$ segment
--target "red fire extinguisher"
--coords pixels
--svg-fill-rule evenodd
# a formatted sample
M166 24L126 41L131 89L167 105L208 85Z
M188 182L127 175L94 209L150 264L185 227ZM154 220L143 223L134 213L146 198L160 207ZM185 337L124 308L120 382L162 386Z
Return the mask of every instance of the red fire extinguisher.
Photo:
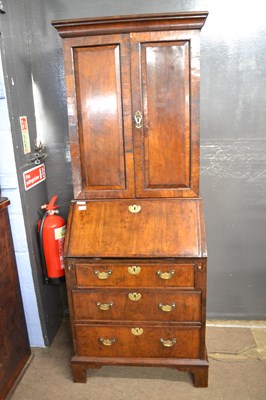
M64 279L64 264L63 255L64 241L66 229L66 224L64 219L59 215L58 206L55 205L58 196L53 196L49 203L42 206L41 209L45 211L42 217L38 222L38 228L40 248L41 257L44 277L46 282L58 283Z

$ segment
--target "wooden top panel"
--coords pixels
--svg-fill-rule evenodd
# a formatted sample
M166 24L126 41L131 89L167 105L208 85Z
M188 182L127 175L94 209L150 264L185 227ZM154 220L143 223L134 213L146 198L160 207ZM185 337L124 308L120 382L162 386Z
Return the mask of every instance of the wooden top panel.
M98 257L105 258L152 257L156 258L175 257L206 257L205 231L202 204L201 199L155 200L135 200L105 201L88 201L72 203L69 217L65 250L65 257ZM142 207L138 213L131 213L127 207L134 204Z
M52 21L53 26L55 27L62 38L71 37L86 36L98 34L121 33L131 32L146 31L186 29L201 29L203 26L208 15L208 12L204 11L202 12L170 13L160 14L131 15L127 16L98 17L69 20L60 20Z

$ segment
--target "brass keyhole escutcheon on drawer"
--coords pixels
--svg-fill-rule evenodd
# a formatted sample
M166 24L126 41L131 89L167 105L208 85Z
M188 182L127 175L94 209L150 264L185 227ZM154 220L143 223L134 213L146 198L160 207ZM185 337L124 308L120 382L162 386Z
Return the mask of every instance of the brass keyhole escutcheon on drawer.
M99 309L103 311L107 311L110 310L110 309L113 305L114 303L112 302L108 303L104 303L98 302L96 304Z
M164 347L171 347L176 343L176 339L175 338L168 340L166 340L162 338L161 337L160 341Z
M99 338L99 342L106 346L110 346L114 344L116 341L116 339L114 338L107 339L101 338Z
M175 302L171 303L173 304L164 304L160 303L158 306L161 311L165 312L169 312L173 310L176 306Z
M104 271L95 270L94 272L97 276L99 279L103 280L108 279L108 277L112 274L112 270Z
M129 266L128 268L128 272L132 275L138 275L141 271L141 267L137 266Z
M170 279L175 273L175 271L173 270L167 272L163 272L159 270L158 272L157 270L157 274L161 279L166 280Z
M133 328L132 327L131 332L134 336L138 336L142 335L144 331L143 332L143 328L141 328L135 327L137 328Z
M141 210L141 206L139 205L130 205L128 208L129 212L134 213L134 214L140 212Z
M142 296L141 297L141 293L132 292L134 293L130 293L129 292L128 297L130 300L135 302L140 300Z
M134 113L135 127L138 129L142 128L142 113L141 111L137 111Z

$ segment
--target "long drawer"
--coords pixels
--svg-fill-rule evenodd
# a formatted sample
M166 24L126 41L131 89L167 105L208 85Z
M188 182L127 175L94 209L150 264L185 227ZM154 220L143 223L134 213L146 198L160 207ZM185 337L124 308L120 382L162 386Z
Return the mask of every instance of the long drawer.
M72 293L73 305L75 320L115 320L158 321L170 321L201 322L201 291L155 290L147 290L139 288L133 290L119 289L73 290Z
M154 358L166 358L170 357L179 358L199 358L200 350L200 343L201 331L200 327L169 327L151 326L143 325L139 326L131 325L124 325L120 326L116 325L108 326L82 325L77 324L75 327L77 350L77 356L100 357L131 357Z
M140 263L133 262L129 263L98 264L80 263L75 263L76 283L78 287L98 286L123 287L132 287L136 286L151 287L178 287L195 288L195 263L189 263L189 262L181 264L175 263Z

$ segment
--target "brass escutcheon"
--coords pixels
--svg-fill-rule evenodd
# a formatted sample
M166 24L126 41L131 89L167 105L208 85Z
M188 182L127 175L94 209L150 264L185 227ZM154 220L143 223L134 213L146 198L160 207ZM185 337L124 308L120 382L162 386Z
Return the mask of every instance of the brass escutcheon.
M133 328L132 327L131 332L134 336L139 336L143 334L143 328L141 328L135 327L137 328Z
M128 298L132 301L139 301L141 298L141 293L139 293L133 292L135 293L130 293L128 294Z
M100 279L104 280L108 278L112 273L112 270L104 271L95 270L94 272L97 276Z
M138 275L141 271L141 267L137 266L129 266L128 268L128 272L132 275Z
M128 208L129 212L133 213L137 213L141 211L141 206L139 205L130 205Z
M142 115L141 111L136 111L135 115L134 113L135 127L138 129L142 128Z
M168 340L166 340L162 338L161 337L160 341L164 347L171 347L176 343L176 339L175 338Z

